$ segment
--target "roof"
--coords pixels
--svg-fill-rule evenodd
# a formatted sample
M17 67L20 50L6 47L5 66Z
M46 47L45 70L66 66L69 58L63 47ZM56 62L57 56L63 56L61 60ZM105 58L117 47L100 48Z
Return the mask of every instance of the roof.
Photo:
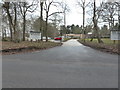
M88 32L88 35L91 35L92 33L93 32Z

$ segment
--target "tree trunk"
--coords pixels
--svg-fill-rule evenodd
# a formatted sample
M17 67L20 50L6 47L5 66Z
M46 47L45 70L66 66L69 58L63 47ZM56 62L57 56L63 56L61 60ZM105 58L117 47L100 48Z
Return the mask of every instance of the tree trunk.
M46 33L45 31L46 39L46 43L48 40L48 31L47 33L48 29L48 11L46 14Z
M98 43L103 43L103 41L102 41L98 30L96 26L95 28L98 41Z
M6 31L4 27L2 27L2 39L5 40L6 36Z
M8 19L9 23L10 35L10 41L13 41L13 37L12 26L9 20L9 17Z
M94 32L93 31L91 38L90 42L91 41L92 42L95 36Z
M90 41L92 42L93 40L93 36Z
M41 41L43 41L43 23L42 25L43 21L43 2L40 3L41 8L40 17L40 27L41 37Z
M10 41L14 40L13 39L13 36L12 27L10 23L9 22L10 34Z
M23 13L23 41L25 41L25 36L26 24L26 11L25 6L26 8L26 3L24 1Z
M85 41L85 37L86 39L85 34L85 26L84 28L85 24L85 2L82 4L84 5L83 8L83 29L84 39L84 43Z
M13 30L14 28L14 40L16 43L18 39L17 35L18 37L16 28L17 24L17 13L16 4L14 4L14 10L15 14L14 25Z
M23 41L25 41L25 35L26 23L26 15L24 11L23 20Z
M94 29L96 32L97 37L98 41L98 43L103 43L103 41L101 39L98 29L96 17L96 4L95 0L94 1L94 9L93 13L94 13L93 17Z

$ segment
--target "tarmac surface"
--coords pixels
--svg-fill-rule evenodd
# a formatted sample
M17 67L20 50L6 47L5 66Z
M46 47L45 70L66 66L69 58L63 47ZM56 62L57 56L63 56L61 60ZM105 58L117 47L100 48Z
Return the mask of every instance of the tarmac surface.
M95 50L91 48L85 46L81 44L74 39L64 42L62 46L52 48L45 50L38 51L30 53L26 53L10 55L3 55L2 60L2 82L3 88L117 88L118 86L118 55L114 55Z

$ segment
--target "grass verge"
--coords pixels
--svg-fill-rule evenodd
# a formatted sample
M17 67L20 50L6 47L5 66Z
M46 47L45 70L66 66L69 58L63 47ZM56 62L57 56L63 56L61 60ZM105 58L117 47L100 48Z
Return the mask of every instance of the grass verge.
M65 42L71 39L72 38L64 38L63 42Z
M61 46L62 44L62 43L48 42L30 42L27 41L18 43L10 42L2 42L2 50L0 50L4 56L4 54L13 54L21 52L26 52L30 51L28 52L32 51L46 49L58 46Z
M79 42L86 46L88 46L95 49L105 52L107 52L113 54L119 54L120 56L120 50L119 43L120 45L119 41L116 41L115 45L112 40L108 39L102 39L104 43L99 43L98 44L97 39L94 39L92 42L88 39L87 38L85 42L82 40L78 40Z

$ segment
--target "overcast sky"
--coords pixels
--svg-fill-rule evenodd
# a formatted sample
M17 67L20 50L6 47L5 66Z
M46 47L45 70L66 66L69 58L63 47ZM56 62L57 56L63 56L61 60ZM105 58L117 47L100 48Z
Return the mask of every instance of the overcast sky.
M63 1L67 1L66 2L68 5L70 9L70 11L67 15L66 17L66 21L67 25L75 24L76 25L80 25L81 27L83 20L82 8L81 7L77 5L77 1L82 1L80 0L65 0ZM86 18L85 16L86 20L85 24L87 24L87 19L91 17L90 15L86 14ZM94 0L86 0L86 4L92 1ZM103 0L96 0L98 6L98 4ZM86 10L87 11L90 9L87 7ZM104 0L104 1L105 1L106 0Z
M77 6L77 4L76 0L73 0L69 1L71 0L66 0L66 2L68 5L70 9L70 11L66 16L66 23L69 25L73 24L78 25L76 24L81 25L82 25L82 9Z

